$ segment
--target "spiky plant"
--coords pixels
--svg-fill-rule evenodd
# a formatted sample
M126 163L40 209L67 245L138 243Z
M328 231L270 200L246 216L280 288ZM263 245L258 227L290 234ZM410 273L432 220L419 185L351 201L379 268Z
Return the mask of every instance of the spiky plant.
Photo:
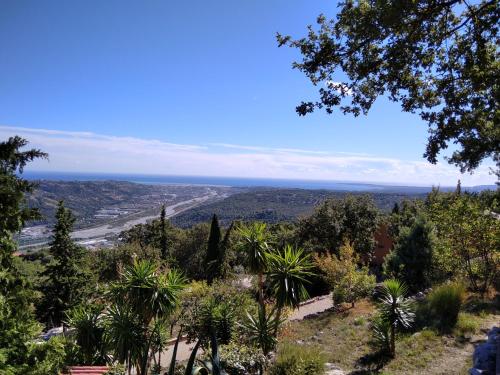
M266 355L276 347L277 339L274 333L277 326L280 326L284 321L278 319L276 307L268 313L263 309L260 306L258 312L255 317L247 312L247 319L238 325L242 327L250 342L260 347L264 355Z
M382 285L379 291L378 306L380 318L390 326L389 339L390 337L389 348L389 354L393 357L396 355L395 344L396 331L400 329L407 329L411 327L414 321L415 317L413 301L406 297L408 290L405 284L395 279L388 279Z
M279 251L266 253L267 263L268 266L266 275L274 297L276 301L277 311L277 322L281 319L282 308L287 307L298 308L301 302L308 298L308 294L304 284L309 283L308 278L312 276L311 270L313 266L309 256L300 248L295 248L290 245L286 245L283 249ZM278 330L278 325L275 326L275 336Z

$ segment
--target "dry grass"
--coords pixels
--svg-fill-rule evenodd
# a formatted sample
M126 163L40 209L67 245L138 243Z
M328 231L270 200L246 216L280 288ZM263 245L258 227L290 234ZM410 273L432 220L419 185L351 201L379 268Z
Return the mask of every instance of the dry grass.
M484 337L485 331L500 320L498 309L488 304L488 308L462 314L458 326L452 334L442 335L431 329L424 329L416 333L403 335L398 338L396 359L388 360L374 354L369 342L371 337L370 326L370 319L376 310L370 301L360 301L354 309L346 309L340 312L330 311L325 312L313 318L290 323L283 333L280 342L291 342L317 346L323 351L328 362L334 363L347 373L354 374L457 374L466 374L471 365L471 361L474 345Z

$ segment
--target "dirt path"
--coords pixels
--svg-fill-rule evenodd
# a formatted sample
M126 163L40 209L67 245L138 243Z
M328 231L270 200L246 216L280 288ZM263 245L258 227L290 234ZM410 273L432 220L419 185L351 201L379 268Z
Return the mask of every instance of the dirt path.
M333 302L331 296L329 295L315 298L305 302L300 308L292 312L288 319L289 321L300 320L309 315L318 313L327 310L333 306ZM179 345L176 357L178 361L183 361L188 359L195 344L195 343L188 344L183 340ZM172 356L173 344L162 354L161 366L166 367L169 365Z

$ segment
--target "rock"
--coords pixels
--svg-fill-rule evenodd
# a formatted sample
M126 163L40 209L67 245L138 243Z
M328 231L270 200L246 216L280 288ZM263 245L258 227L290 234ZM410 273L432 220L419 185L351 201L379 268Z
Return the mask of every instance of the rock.
M325 366L325 375L345 375L345 372L340 369L339 367L332 363L326 363Z
M486 374L483 370L475 369L477 368L472 368L469 372L470 375L486 375Z
M423 292L419 292L414 296L415 300L419 301L423 301L425 299L426 295Z
M497 346L497 338L500 333L500 329L497 327L493 327L488 333L488 337L487 342L478 345L475 350L473 356L473 364L474 368L470 370L470 374L480 374L495 373L496 354Z

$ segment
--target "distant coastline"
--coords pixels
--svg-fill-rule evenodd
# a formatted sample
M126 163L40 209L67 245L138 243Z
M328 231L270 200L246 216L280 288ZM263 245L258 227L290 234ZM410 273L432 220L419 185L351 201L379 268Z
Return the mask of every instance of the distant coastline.
M421 193L430 192L433 186L418 186L378 183L370 183L342 181L299 180L289 179L254 178L234 177L181 176L161 175L122 174L104 173L56 172L40 171L25 171L24 176L30 180L90 181L122 181L133 182L143 184L153 184L157 185L164 184L191 185L242 187L290 188L307 189L316 189L340 191L367 192L396 192ZM483 185L462 188L472 191L480 191L490 189L496 189L496 185ZM441 186L439 189L447 191L455 189L455 186Z

